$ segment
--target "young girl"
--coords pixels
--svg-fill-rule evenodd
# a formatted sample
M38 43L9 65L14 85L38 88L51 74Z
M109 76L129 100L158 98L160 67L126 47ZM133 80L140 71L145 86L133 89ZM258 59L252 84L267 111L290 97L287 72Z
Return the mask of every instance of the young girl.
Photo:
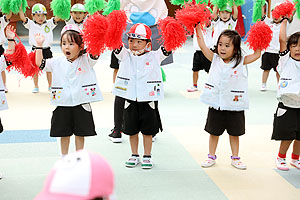
M293 34L287 39L286 34L286 30L288 19L284 19L281 25L279 38L280 48L280 53L279 64L277 70L280 75L280 79L278 85L277 97L279 101L278 107L274 116L273 130L272 139L277 140L281 140L278 156L276 160L276 165L279 170L289 170L286 161L286 154L290 145L294 140L292 155L290 164L300 170L300 162L299 158L300 150L300 130L299 126L300 118L300 77L299 79L300 71L300 31Z
M57 106L52 115L50 135L52 137L61 137L61 151L62 155L68 154L70 140L70 136L75 135L75 140L76 150L83 149L84 145L84 137L96 135L94 123L90 103L93 102L102 100L102 96L97 81L95 73L92 67L96 64L98 58L91 55L83 54L84 46L81 31L78 26L70 24L65 26L62 30L61 35L61 46L64 56L50 59L43 59L42 48L45 37L40 34L36 34L35 38L37 43L36 52L36 64L44 71L52 72L52 77L53 81L51 89L51 104Z
M32 16L33 20L28 19L30 18L25 17L25 15L22 8L20 6L20 10L19 12L20 18L23 22L25 28L29 29L29 43L32 47L33 52L34 51L37 45L35 39L35 34L39 33L43 35L45 39L43 46L43 55L45 59L52 58L52 52L50 47L53 42L53 30L57 25L58 20L59 22L59 17L54 17L48 20L47 19L47 11L45 6L39 3L33 5L32 10ZM31 91L34 93L38 93L39 91L38 80L38 74L36 74L33 78L34 84L34 89ZM52 77L50 72L47 72L48 88L49 92L51 88L51 81L52 83L51 77Z
M14 37L15 39L15 31L16 31L12 26L8 25L6 29L6 36L8 41L8 45L7 54L13 54L15 50L15 42ZM0 106L0 110L4 110L8 109L7 99L6 99L4 86L2 78L2 76L0 76L0 99L1 103ZM9 64L9 62L4 55L1 55L0 58L0 72L4 71L7 67ZM4 132L3 131L3 127L0 119L0 133ZM0 173L0 178L1 180L2 176ZM4 31L3 34L4 36Z
M220 134L221 136L226 129L229 136L232 153L231 157L232 161L231 164L238 169L246 169L246 165L241 162L238 155L239 151L239 137L245 133L245 123L244 110L248 108L248 88L247 77L248 77L246 65L253 62L259 58L261 51L257 49L252 55L243 56L241 50L241 37L236 31L230 30L226 30L219 36L214 54L205 44L199 24L197 27L198 43L204 55L212 62L208 80L205 84L205 88L201 97L201 101L209 105L208 115L205 130L210 134L209 143L209 150L208 159L202 163L202 167L210 167L214 165L217 157L215 154Z
M151 51L151 30L147 25L140 23L133 25L128 34L129 49L123 48L115 51L116 56L120 61L120 68L117 75L113 90L113 94L114 94L125 99L124 114L124 121L123 132L130 136L130 142L132 154L131 156L125 164L128 167L134 167L138 165L140 161L138 150L139 137L138 134L140 131L143 135L144 149L144 154L141 165L143 169L149 169L153 167L151 156L152 142L152 136L157 134L162 128L161 122L158 110L158 100L162 100L164 95L163 84L160 66L161 61L171 54L162 47L156 51Z

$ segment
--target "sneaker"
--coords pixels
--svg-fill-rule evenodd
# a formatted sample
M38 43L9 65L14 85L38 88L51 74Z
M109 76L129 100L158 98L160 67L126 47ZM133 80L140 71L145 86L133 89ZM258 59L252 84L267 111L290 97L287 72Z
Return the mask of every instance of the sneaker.
M300 170L300 160L298 159L299 160L292 159L290 163L290 164Z
M126 168L127 167L132 167L130 168L136 167L139 163L139 157L135 156L131 156L125 163Z
M51 92L51 87L48 87L48 91Z
M193 92L198 91L198 88L194 86L191 87L186 90L189 92Z
M109 139L114 143L122 143L122 136L121 131L120 131L113 129L112 128L112 132L113 133L109 134Z
M246 165L241 162L240 159L232 159L231 165L238 169L245 170L247 168Z
M155 142L157 138L157 135L154 135L152 138L152 142Z
M208 158L208 159L201 163L201 167L206 168L210 167L216 164L216 161L214 159L210 158Z
M267 89L266 84L262 84L261 89L260 87L260 91L266 91Z
M279 170L281 170L285 171L289 170L288 165L287 167L286 159L285 158L281 158L277 157L276 161L276 165Z
M151 159L152 158L150 158L146 157L148 158L143 158L142 160L142 164L141 165L142 169L151 169L153 167L153 163Z
M32 93L38 93L39 92L39 88L34 88L32 91Z
M8 90L6 86L4 86L4 89L5 93L8 93Z

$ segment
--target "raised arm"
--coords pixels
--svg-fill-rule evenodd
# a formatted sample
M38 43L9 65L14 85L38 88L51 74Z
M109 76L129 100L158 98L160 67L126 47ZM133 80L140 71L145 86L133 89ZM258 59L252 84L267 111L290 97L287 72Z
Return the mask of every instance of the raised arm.
M238 17L238 9L235 3L233 1L233 15L232 16L234 20L235 18L235 21Z
M280 48L280 52L282 52L286 50L287 48L287 36L286 31L288 19L285 18L285 20L284 18L281 24L279 38Z
M15 40L15 34L16 30L13 26L9 25L8 25L6 29L6 35L8 42L8 49L6 50L7 52L7 54L13 54L15 51L15 43L14 38Z
M255 51L253 52L255 53L245 56L244 63L243 63L244 65L249 64L257 60L261 55L261 51L262 50L258 49Z
M43 56L42 51L43 43L45 39L46 38L42 35L38 33L39 34L35 34L35 39L37 44L36 51L36 65L39 66L42 64Z
M196 33L198 44L203 53L208 60L212 61L213 57L213 52L206 46L203 36L202 31L199 23L196 28Z
M6 19L9 20L11 18L12 14L11 10L10 13L6 15Z
M24 22L26 22L26 17L24 12L23 11L22 6L20 6L19 13L20 19Z
M216 20L218 16L218 6L216 5L214 5L213 10L213 14L212 14L213 16L213 20Z

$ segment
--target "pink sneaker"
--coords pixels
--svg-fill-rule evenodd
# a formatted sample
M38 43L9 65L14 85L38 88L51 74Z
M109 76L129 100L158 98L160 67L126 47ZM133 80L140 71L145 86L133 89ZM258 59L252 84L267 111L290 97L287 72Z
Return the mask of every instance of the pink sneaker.
M276 160L276 165L279 170L288 171L289 169L288 165L287 167L286 159L284 158L279 158L279 156Z
M198 91L197 87L193 86L189 88L186 90L189 92L194 92Z
M293 159L292 159L290 163L290 164L300 170L300 160L298 159L299 160Z

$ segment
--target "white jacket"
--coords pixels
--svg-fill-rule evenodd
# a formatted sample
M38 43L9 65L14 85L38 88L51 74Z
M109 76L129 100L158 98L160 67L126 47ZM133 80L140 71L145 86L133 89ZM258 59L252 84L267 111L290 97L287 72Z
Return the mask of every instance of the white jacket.
M92 60L88 54L84 54L72 62L68 61L65 56L43 60L46 62L44 70L52 73L51 104L57 106L74 106L78 105L103 100L102 95L98 85L96 75L94 70L92 67L96 64L97 60Z
M289 52L280 53L280 55L279 64L277 70L280 75L280 79L278 85L277 95L277 99L281 102L286 106L294 108L300 108L300 61L297 61L290 57L290 53Z
M162 100L164 96L164 91L161 70L160 63L168 56L165 56L161 48L156 51L152 51L140 56L134 56L130 50L123 47L119 54L115 53L116 57L120 60L120 67L116 79L113 90L113 94L127 99L140 102L147 101L151 101Z
M244 57L242 58L241 62L237 67L233 68L235 61L228 63L224 63L222 59L216 54L214 54L209 74L208 80L205 84L203 92L200 98L201 101L216 109L234 111L240 111L248 109L249 105L248 92L248 74L247 67L243 65Z

